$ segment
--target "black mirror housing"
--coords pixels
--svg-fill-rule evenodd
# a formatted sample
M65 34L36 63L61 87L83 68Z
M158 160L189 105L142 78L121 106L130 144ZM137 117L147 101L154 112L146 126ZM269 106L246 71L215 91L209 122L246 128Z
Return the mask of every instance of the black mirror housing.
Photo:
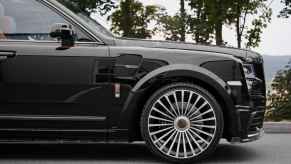
M64 23L55 23L51 28L50 33L50 37L55 38L59 38L57 39L61 40L61 44L62 44L60 48L65 49L67 49L74 46L75 44L76 34L72 26L68 24Z

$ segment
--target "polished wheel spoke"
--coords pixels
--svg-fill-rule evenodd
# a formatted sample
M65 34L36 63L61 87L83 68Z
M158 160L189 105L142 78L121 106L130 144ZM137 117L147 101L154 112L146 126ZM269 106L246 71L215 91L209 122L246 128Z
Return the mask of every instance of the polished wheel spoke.
M173 93L173 94L175 101L176 108L178 112L178 115L181 115L178 102L176 92Z
M201 140L208 145L209 145L209 142L207 141L202 137L194 131L191 129L190 130L191 134L192 133ZM197 141L196 139L196 141L199 146L199 143Z
M202 113L201 113L198 115L190 119L191 120L195 120L195 119L200 117L213 111L213 109L210 109L206 111Z
M175 135L175 138L177 134L176 130L165 142L159 149L161 150L165 149L164 148Z
M189 107L192 97L194 93L192 92L190 92L190 96L189 96L185 110L184 116L185 115L187 115Z
M178 131L175 135L175 136L168 151L167 154L169 155L171 152L176 141L176 139L179 134Z
M176 157L179 157L180 150L181 140L181 133L179 133L178 142L177 144Z
M192 126L206 128L215 129L217 127L213 126L207 125L193 124Z
M185 137L185 133L182 133L183 147L184 153L184 157L187 158L186 144Z
M189 132L186 133L191 137L191 138L194 142L196 146L197 146L200 151L204 150L202 148L193 135ZM199 137L198 136L198 138L199 138Z
M181 115L185 114L184 113L184 96L185 92L183 89L181 92Z
M211 137L213 137L213 135L209 133L202 130L198 129L194 127L192 127L190 128L201 133L207 135Z
M165 96L165 97L167 101L170 105L173 112L174 112L176 118L178 115L178 114L175 109L173 105L168 96L169 95Z
M156 108L153 108L153 111L155 111L168 118L169 119L173 120L174 118L171 116L167 114Z
M211 117L211 118L204 119L194 120L196 121L191 121L192 123L203 122L211 121L215 121L217 119L215 117Z
M158 100L158 102L166 111L172 115L171 118L172 119L175 117L177 116L171 112L170 109L169 109L164 105L165 104L160 101L162 100Z
M166 128L156 131L152 133L150 133L151 136L154 135L167 131L173 128L171 127L167 127L169 128Z
M196 109L196 111L189 116L190 118L199 112L200 112L201 109L205 107L208 103L209 102L204 102L200 107Z
M172 130L171 130L156 140L153 142L156 143L160 141L170 134L171 133L175 131L173 128Z
M187 114L188 116L195 108L195 111L193 112L195 112L197 108L196 107L196 106L198 102L201 98L202 98L199 94L196 100Z
M185 134L185 135L187 139L187 142L192 152L192 155L195 155L196 153L193 147L192 143L189 138L188 133L187 131Z
M174 121L166 119L154 116L150 116L150 119L159 120L160 121L171 122L172 123Z
M172 124L149 124L149 127L159 127L168 126L172 126Z
M206 150L212 142L216 132L216 116L214 110L208 100L202 95L191 90L182 89L168 92L163 95L153 103L148 120L148 129L152 142L160 152L168 156L179 159L188 159L197 156Z

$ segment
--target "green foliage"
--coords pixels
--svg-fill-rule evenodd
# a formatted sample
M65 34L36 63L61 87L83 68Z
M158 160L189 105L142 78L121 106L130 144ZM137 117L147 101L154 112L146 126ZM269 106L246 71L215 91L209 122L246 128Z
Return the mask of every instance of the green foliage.
M246 47L249 48L254 47L259 47L259 43L261 42L261 34L263 33L263 29L267 28L267 26L271 21L272 13L272 9L268 8L265 3L263 3L264 0L263 1L257 3L258 6L254 9L252 13L255 14L259 14L259 16L252 21L252 27L248 29L247 30L245 37L246 41L247 39Z
M241 49L242 45L243 39L246 39L246 45L245 43L246 48L257 47L258 47L260 42L261 42L261 35L263 31L263 29L267 27L268 23L270 23L272 14L272 10L266 5L267 0L233 0L230 8L227 14L227 19L229 23L230 24L234 24L236 29L237 43L237 47ZM249 25L248 21L251 17L252 15L251 24Z
M214 31L213 24L209 20L209 15L207 14L206 3L212 4L208 1L204 0L180 0L180 11L173 16L169 16L166 12L159 18L159 23L162 27L161 33L162 32L167 40L180 41L185 41L185 37L187 34L192 35L193 40L197 43L210 44L213 38ZM191 9L187 11L189 12L186 12L186 5Z
M214 27L215 27L213 22L215 22L210 18L214 18L208 10L209 10L210 6L209 5L209 1L203 0L190 0L189 3L189 5L191 9L189 19L189 23L190 29L189 31L192 35L193 40L195 40L197 44L198 43L205 44L209 44L211 43L213 38L214 38Z
M291 118L291 64L289 61L289 63L285 68L285 69L280 70L276 75L272 83L272 92L268 93L268 100L269 102L267 115L269 119L283 120L284 119L290 120Z
M281 0L281 1L285 6L281 11L279 17L288 18L289 18L289 17L291 14L291 0Z
M86 15L90 15L90 13L97 12L98 12L102 15L105 15L115 7L115 2L112 0L58 0L59 2L63 4L70 9L76 12L82 12L88 14Z
M186 0L180 0L180 5L179 12L177 13L173 16L169 16L169 14L168 13L164 11L159 15L158 24L159 28L158 28L161 33L163 33L166 40L179 41L185 41L186 39L186 33L187 35L189 25L188 24L188 15L185 8L186 4L185 5Z
M215 31L215 35L216 45L223 45L225 44L223 38L223 25L232 23L232 16L231 9L234 5L234 1L232 0L223 0L209 1L205 0L206 4L205 6L206 12L207 14L208 12L208 18L209 22L213 25Z
M135 0L122 0L120 3L119 7L109 18L112 22L112 26L111 30L116 34L120 35L124 37L135 38L151 38L151 37L154 32L154 31L149 29L149 24L156 20L159 14L160 8L154 5L144 6L142 3Z
M182 21L180 15L176 14L175 16L170 16L166 14L165 14L160 17L158 22L159 22L160 27L159 29L163 34L166 40L177 41L182 41L181 30L181 25L180 27Z

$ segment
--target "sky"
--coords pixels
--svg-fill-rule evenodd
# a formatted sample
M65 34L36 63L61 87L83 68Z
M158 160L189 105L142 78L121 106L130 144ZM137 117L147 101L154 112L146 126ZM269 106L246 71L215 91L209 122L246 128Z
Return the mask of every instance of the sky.
M277 16L283 7L279 0L269 0L268 4L269 4L273 11L272 21L264 31L262 35L262 42L260 43L260 47L253 49L256 51L264 55L291 55L291 18L287 19L279 18ZM147 5L158 5L163 7L167 9L168 13L172 15L176 13L179 9L179 0L138 0ZM228 42L229 46L236 46L236 35L233 27L226 27L225 25L223 35L224 33L224 41ZM104 18L99 18L104 25L108 28L111 26L104 22L106 22Z

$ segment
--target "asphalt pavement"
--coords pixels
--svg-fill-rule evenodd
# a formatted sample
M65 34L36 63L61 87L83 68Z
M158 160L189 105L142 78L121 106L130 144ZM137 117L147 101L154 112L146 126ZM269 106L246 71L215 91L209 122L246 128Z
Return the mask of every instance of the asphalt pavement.
M86 145L8 145L0 145L0 163L15 164L112 164L134 164L153 164L164 163L152 155L143 143L139 143L137 144L108 144ZM238 144L232 145L222 140L213 156L202 163L209 164L223 163L262 164L291 164L291 134L265 134L261 140L255 142L243 144Z

